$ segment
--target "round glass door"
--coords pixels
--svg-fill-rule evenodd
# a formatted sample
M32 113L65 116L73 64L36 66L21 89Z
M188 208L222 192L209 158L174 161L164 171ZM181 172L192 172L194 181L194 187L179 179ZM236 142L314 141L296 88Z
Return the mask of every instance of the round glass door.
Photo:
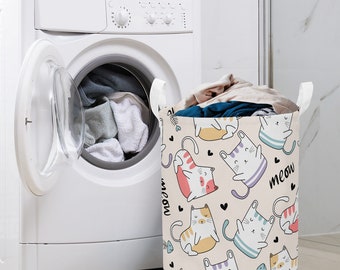
M16 153L21 178L31 191L37 195L42 195L49 191L56 184L60 172L80 156L84 138L84 113L78 91L71 77L63 66L62 58L52 43L44 40L38 40L31 48L25 57L20 76L17 98L15 131Z
M47 114L51 116L50 142L49 143L50 147L47 159L43 158L40 162L43 166L40 171L41 174L46 175L52 174L59 164L63 164L63 161L72 162L80 156L81 151L84 140L84 114L83 109L77 89L72 79L65 69L57 65L50 60L47 64L49 68L50 78L52 87L50 89L51 93L47 93L50 98L49 103L52 109ZM40 129L44 129L45 125L41 123Z

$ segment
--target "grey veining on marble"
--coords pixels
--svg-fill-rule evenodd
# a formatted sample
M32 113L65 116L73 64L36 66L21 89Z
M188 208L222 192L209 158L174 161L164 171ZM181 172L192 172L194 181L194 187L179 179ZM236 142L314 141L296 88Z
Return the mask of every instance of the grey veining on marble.
M298 94L298 85L304 81L312 81L314 85L314 95L310 108L301 118L300 141L300 215L299 225L301 235L324 233L340 232L340 213L339 209L340 199L340 91L340 1L336 0L287 0L283 1L271 1L272 9L272 70L273 86L295 101Z

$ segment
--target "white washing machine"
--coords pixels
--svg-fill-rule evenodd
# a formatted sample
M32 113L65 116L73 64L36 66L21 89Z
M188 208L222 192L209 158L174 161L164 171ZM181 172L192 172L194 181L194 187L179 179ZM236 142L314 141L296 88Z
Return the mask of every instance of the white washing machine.
M150 110L147 142L139 153L129 156L122 162L103 161L90 154L84 146L84 106L79 93L83 80L92 72L104 67L109 67L135 80L138 93L149 108L149 88L155 76L168 82L167 98L170 103L176 103L182 96L181 90L190 89L200 83L199 42L195 42L195 20L199 10L198 1L190 0L163 1L119 0L22 0L22 49L24 56L19 79L15 115L15 133L16 155L22 186L20 196L20 230L21 270L81 270L106 269L129 270L158 268L162 266L160 154L158 125Z

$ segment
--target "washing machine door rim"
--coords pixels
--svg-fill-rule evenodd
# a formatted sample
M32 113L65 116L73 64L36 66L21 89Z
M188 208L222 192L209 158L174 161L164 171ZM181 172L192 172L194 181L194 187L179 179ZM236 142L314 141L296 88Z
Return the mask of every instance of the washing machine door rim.
M72 166L72 162L79 158L84 141L85 126L84 121L84 111L78 91L72 78L64 67L63 59L57 48L50 42L46 40L37 40L31 47L25 57L19 77L15 116L15 133L16 155L21 178L34 195L44 195L57 183L59 174L65 167Z

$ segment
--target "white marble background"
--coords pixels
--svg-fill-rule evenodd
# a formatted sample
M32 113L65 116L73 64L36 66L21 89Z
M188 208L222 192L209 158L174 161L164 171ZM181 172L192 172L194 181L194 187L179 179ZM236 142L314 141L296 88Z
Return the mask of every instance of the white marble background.
M301 119L301 133L300 184L300 235L340 232L340 119L340 0L286 0L284 1L271 1L272 15L272 72L273 86L281 91L293 100L297 99L299 82L311 80L314 84L314 95L311 107Z

